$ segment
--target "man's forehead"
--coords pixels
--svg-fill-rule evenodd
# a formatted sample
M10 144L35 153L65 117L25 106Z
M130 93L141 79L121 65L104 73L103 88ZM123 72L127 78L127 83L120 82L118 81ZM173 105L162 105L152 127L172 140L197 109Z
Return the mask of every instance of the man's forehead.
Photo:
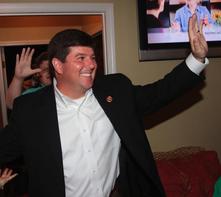
M72 53L78 54L76 53L83 54L94 54L94 49L92 47L88 46L72 46L74 47L70 47L69 54Z

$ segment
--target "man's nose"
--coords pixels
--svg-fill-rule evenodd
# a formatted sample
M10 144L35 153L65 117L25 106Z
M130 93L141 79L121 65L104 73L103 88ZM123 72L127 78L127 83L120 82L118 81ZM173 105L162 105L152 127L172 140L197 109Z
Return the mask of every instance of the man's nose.
M89 69L94 69L97 65L96 60L92 59L88 59L88 61L86 63L87 67L91 68Z

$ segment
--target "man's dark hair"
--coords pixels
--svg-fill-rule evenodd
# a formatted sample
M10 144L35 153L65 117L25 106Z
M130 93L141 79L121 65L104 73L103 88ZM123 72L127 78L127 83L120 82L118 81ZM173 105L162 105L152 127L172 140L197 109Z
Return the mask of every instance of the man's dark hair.
M83 46L90 47L94 49L94 45L92 37L88 34L82 31L75 29L67 29L60 32L59 32L53 37L49 43L48 47L49 65L50 73L53 78L55 76L55 72L54 68L52 64L52 59L55 58L59 59L61 62L65 62L65 60L67 56L69 53L69 47L79 46Z

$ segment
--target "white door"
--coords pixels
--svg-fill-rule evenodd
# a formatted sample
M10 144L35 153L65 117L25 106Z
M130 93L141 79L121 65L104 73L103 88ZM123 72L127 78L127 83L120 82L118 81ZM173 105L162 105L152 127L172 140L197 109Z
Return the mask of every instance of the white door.
M5 96L7 85L6 68L4 52L4 47L0 47L0 111L1 109L0 118L0 127L2 127L6 125L7 123L7 111L6 107Z

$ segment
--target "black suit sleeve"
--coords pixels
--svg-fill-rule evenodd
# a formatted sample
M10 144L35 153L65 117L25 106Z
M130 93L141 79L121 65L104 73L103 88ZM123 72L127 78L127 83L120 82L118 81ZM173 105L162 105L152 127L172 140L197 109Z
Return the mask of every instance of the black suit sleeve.
M149 114L168 104L168 103L172 101L179 96L183 94L200 82L204 78L199 76L194 73L186 66L185 62L182 62L181 64L176 67L169 73L163 78L151 84L149 84L142 86L135 86L134 88L136 100L137 105L140 113L144 116Z

